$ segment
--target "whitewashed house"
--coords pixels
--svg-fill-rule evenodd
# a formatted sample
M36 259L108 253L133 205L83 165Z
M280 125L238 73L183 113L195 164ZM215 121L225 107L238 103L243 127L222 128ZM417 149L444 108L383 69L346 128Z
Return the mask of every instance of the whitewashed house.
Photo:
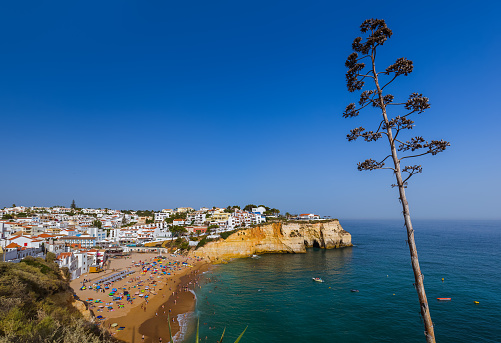
M90 237L95 237L97 242L100 242L105 240L107 236L106 230L101 229L96 227L91 227L87 229L87 232Z
M157 212L159 213L154 213L155 217L156 218L154 218L156 222L163 222L166 218L170 218L170 213L168 212Z
M79 276L80 276L77 257L71 252L63 252L56 257L56 261L55 261L59 266L60 268L67 267L69 271L72 280Z

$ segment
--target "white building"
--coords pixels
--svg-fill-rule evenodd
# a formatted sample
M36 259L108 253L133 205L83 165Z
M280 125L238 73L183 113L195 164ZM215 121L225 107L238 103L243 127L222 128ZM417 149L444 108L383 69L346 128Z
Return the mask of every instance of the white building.
M80 271L76 273L79 274L75 277L81 276L80 275L88 273L89 269L89 267L93 264L94 256L82 251L79 251L74 253L74 254L77 259L77 268Z
M65 243L71 246L77 246L77 245L81 248L90 248L95 246L96 244L97 238L95 237L88 237L66 236L68 237L64 236L60 238L60 241Z
M22 259L28 256L39 257L44 257L43 252L41 248L32 248L22 247L15 243L11 243L4 248L3 257L3 262L18 262Z
M262 206L260 206L256 208L252 208L252 213L258 214L258 213L262 215L263 215L266 210L267 209Z
M18 235L20 236L14 236L9 238L8 241L9 243L13 243L17 244L22 247L27 248L40 248L42 243L44 243L44 240L23 235Z
M195 211L197 212L193 212L187 215L186 222L192 225L200 226L204 224L206 220L206 214L200 211Z
M154 213L154 218L156 222L161 221L162 223L165 219L170 217L170 213L166 212L157 212L159 213Z
M185 225L185 220L183 219L174 219L173 221L173 225L181 226Z
M6 239L10 237L12 232L11 226L12 225L6 222L0 222L0 239Z
M66 247L65 243L61 242L50 242L46 244L47 251L54 253L56 256L66 251Z
M64 229L59 232L60 235L71 236L73 236L77 234L77 231L73 229Z
M105 230L95 227L90 227L87 231L90 237L95 237L97 242L100 242L105 240L107 236L107 234Z
M319 220L320 218L320 216L312 213L309 213L305 214L301 214L296 218L299 220Z
M72 280L79 276L80 276L77 257L71 252L64 252L60 254L57 257L55 262L58 263L58 264L60 268L67 267L69 271Z

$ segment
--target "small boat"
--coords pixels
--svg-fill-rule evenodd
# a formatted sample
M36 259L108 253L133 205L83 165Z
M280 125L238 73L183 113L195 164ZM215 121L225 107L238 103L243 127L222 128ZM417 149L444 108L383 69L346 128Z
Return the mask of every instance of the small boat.
M351 289L351 292L359 292L359 290L357 289Z
M250 257L255 259L260 258L258 255L254 254Z
M437 298L438 301L451 301L451 298Z
M321 278L315 277L317 278L312 278L312 280L316 282L319 282L323 283L324 282Z

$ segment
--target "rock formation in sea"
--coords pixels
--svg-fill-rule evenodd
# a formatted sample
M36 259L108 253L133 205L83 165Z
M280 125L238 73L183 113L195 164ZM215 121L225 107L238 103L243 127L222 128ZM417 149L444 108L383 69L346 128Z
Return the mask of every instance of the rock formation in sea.
M338 220L331 220L329 221L305 222L278 222L266 224L238 231L226 238L211 242L193 252L194 255L206 258L214 261L240 257L247 257L254 254L269 253L305 253L307 247L316 247L329 249L352 246L350 234L342 228Z

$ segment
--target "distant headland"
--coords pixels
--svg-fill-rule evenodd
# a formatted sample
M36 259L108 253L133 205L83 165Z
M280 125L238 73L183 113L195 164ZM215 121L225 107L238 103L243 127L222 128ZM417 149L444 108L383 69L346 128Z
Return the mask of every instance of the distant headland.
M272 253L305 253L307 247L316 247L328 249L352 246L351 239L351 234L344 230L337 219L321 221L279 221L271 223L259 225L255 227L237 231L233 233L225 239L221 239L207 243L202 247L192 252L194 256L206 258L214 262L225 260L230 258L247 257L255 254Z

